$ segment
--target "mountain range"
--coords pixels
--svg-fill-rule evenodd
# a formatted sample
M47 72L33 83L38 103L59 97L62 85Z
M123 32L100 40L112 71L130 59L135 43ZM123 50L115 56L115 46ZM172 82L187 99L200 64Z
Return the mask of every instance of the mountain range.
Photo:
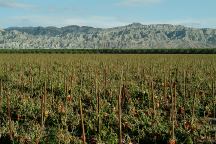
M42 48L51 49L67 49L86 48L90 49L103 48L131 48L129 49L138 48L216 48L216 29L204 28L195 28L187 27L179 25L161 24L147 25L143 25L139 23L133 23L129 25L111 28L97 28L85 26L79 26L73 25L60 28L54 27L12 27L4 29L0 29L0 48L3 49L38 49Z

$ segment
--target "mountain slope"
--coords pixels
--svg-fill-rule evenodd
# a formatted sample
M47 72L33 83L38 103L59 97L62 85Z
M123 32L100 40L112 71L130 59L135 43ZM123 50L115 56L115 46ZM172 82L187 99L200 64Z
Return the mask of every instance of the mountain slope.
M48 48L52 49L57 48L216 48L216 29L204 29L190 28L178 25L159 24L157 25L143 25L138 23L135 23L125 26L105 29L89 27L85 26L81 27L76 25L59 28L53 27L14 27L3 30L5 31L0 31L0 48Z

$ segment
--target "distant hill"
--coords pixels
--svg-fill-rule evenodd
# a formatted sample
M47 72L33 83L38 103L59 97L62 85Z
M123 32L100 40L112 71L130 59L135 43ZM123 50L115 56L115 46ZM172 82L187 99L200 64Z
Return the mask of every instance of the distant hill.
M21 49L36 48L34 49L43 48L53 49L60 48L68 49L75 48L93 48L91 49L100 48L216 48L216 29L202 28L203 29L185 27L180 25L159 24L151 25L143 25L139 23L134 23L129 25L125 26L110 28L102 29L104 28L96 28L85 26L80 27L75 25L60 28L52 27L13 27L2 30L0 30L0 48L14 48Z

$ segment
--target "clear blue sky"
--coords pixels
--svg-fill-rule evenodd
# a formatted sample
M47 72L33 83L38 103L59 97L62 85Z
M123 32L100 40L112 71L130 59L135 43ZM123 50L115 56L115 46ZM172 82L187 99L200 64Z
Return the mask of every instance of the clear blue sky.
M169 24L179 24L188 26L199 27L207 27L216 28L216 0L0 0L0 27L5 28L13 26L55 26L60 27L68 25L86 25L96 27L111 27L125 25L135 22L139 22L143 24L160 24L164 23Z

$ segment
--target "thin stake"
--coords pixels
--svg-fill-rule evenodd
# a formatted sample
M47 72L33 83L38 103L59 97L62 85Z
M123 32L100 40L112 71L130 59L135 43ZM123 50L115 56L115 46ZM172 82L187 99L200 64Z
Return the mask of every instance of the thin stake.
M216 118L216 114L215 110L216 112L215 108L216 104L215 106L216 101L215 103L216 99L215 94L215 82L213 80L212 93L213 97L214 101L213 99L214 105L213 103L214 107L212 108L214 108L213 112L214 110L214 118ZM216 132L215 134L215 140L216 138Z
M44 93L44 110L46 110L46 106L47 94L47 82L45 80Z
M98 128L98 134L100 137L100 98L98 92L98 88L97 77L97 73L96 71L95 80L95 92L97 100L97 114L98 122L97 120Z
M46 103L45 105L46 101L46 83L45 81L44 90L44 94L42 94L41 103L41 127L44 128L44 115L45 109L46 105L45 107Z
M172 139L175 139L175 129L176 115L176 83L174 83L174 92L172 98L173 96L172 101Z
M118 99L118 106L119 116L118 114L119 120L119 144L122 144L122 130L121 119L122 115L121 104L122 91L123 79L123 69L122 67L122 72L121 76L120 87Z
M11 94L7 93L7 110L8 114L9 126L9 131L10 139L13 140L13 134L11 120L11 115L10 102L10 95Z
M151 106L151 96L148 96L148 107L150 110ZM148 81L148 87L150 90L151 85L150 81Z
M83 115L82 104L81 95L79 99L80 109L80 113L81 121L82 129L82 133L83 143L85 144L86 142L85 133L84 122Z
M184 86L183 97L184 101L183 99L184 105L183 103L184 109L185 110L186 110L186 71L184 69L184 80L183 84ZM185 119L185 112L184 113L184 121Z
M0 81L0 113L2 110L2 106L3 92L3 87L2 78Z
M104 73L104 90L106 90L107 84L107 68L105 66Z
M166 76L164 71L164 99L166 106L168 104L167 97L167 90L166 88L167 84L166 86L167 81L166 83Z
M172 118L173 108L174 99L173 101L173 95L172 88L173 90L172 86L173 86L172 80L171 71L169 73L169 79L170 83L169 81L170 89L170 93L172 105L172 108L170 112L170 122L172 122Z
M43 128L44 127L43 118L44 114L43 116L44 112L43 107L43 103L44 95L42 93L41 104L41 127Z
M30 80L31 78L31 95L33 95L34 83L33 84L34 78L31 76Z
M33 87L34 89L33 84L33 80L32 71L32 67L30 65L30 76L31 88L31 94L33 97Z
M52 107L54 104L54 96L53 83L51 79L50 83L51 89L51 95Z
M153 108L153 114L154 112L153 116L155 119L156 114L155 101L154 93L154 89L153 80L151 82L151 88L152 98L153 106L152 104Z
M196 91L194 94L193 104L192 109L192 116L191 125L193 125L195 117L195 112L196 98Z
M73 82L74 78L74 72L75 74L74 70L75 71L73 68L73 72L70 78L70 82L71 86L70 84L71 95L72 97L73 84L74 80Z
M213 104L214 108L213 106L214 110L213 108L214 114L214 118L216 118L215 105L215 82L213 80L212 85L212 94L213 100Z
M80 94L79 98L80 110L80 114L82 129L82 134L83 144L87 143L86 142L85 132L84 121L83 111L82 104L82 97ZM81 80L81 89L80 89L82 93L82 78Z
M67 95L67 83L66 76L64 76L64 92L65 98Z
M177 120L176 122L177 111L177 102L176 89L176 81L174 84L174 120L176 124Z
M65 76L64 89L65 99L68 95L68 86L66 76ZM66 98L65 107L67 113L67 106L68 102ZM66 116L67 118L67 115Z

